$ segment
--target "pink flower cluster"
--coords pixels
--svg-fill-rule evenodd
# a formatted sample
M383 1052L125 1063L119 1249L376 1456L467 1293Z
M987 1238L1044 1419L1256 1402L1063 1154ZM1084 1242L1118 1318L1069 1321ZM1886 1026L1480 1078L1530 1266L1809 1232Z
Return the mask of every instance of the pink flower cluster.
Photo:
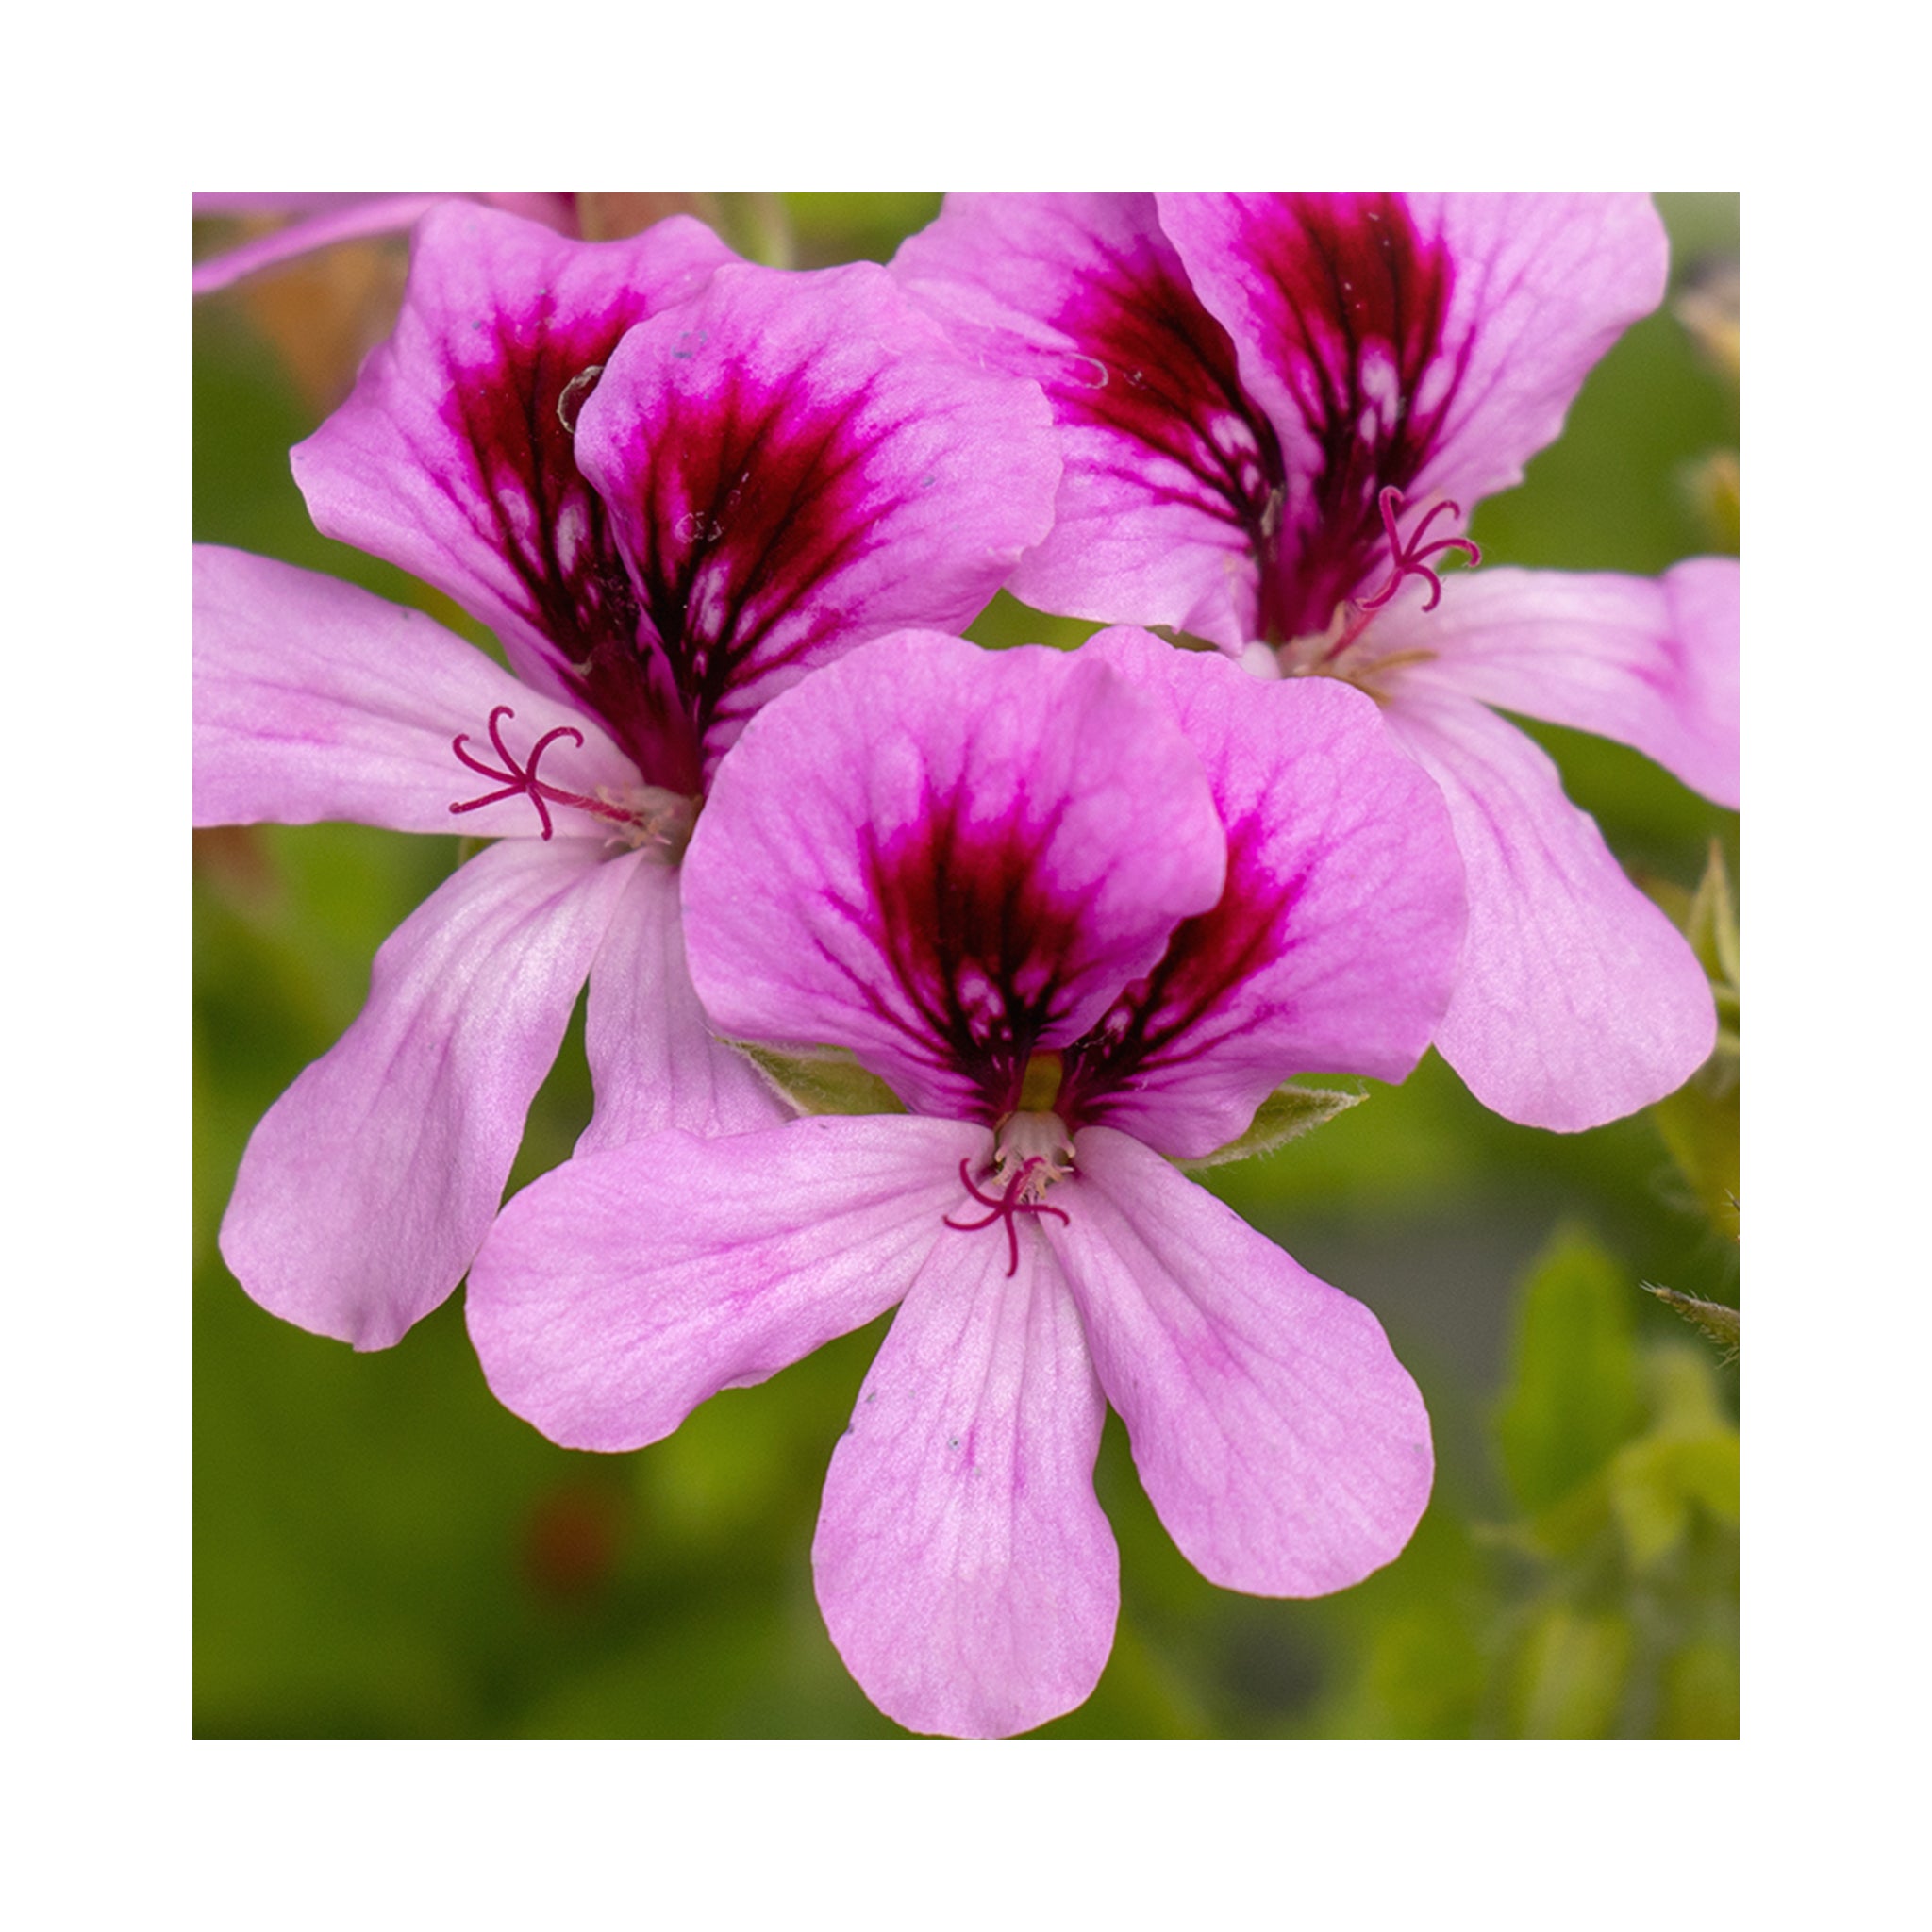
M1275 1088L1309 1070L1400 1080L1433 1041L1484 1102L1524 1122L1573 1129L1660 1098L1708 1052L1713 1015L1696 963L1495 705L1624 738L1716 798L1736 798L1736 565L1697 558L1656 582L1470 568L1463 510L1550 439L1595 358L1662 292L1663 234L1647 201L1624 196L1008 196L957 198L891 264L788 275L741 262L692 220L598 245L468 201L423 214L402 317L344 405L293 457L319 527L414 571L495 631L508 671L417 613L271 560L210 549L196 556L196 823L353 821L490 839L381 948L364 1013L256 1129L222 1230L223 1253L249 1293L286 1318L368 1348L391 1344L468 1275L467 1321L491 1389L558 1442L615 1451L659 1440L716 1390L760 1381L833 1337L899 1309L831 1459L812 1562L832 1641L878 1707L915 1730L1005 1736L1077 1707L1107 1661L1118 1607L1117 1554L1091 1478L1107 1406L1121 1414L1149 1498L1190 1561L1226 1587L1285 1596L1342 1589L1399 1554L1428 1499L1433 1459L1424 1401L1365 1307L1307 1274L1176 1169L1237 1142ZM596 1112L573 1158L501 1206L525 1116L586 980ZM847 1055L904 1110L801 1117L738 1046ZM958 636L1003 582L1039 607L1113 625L1075 651L984 652Z

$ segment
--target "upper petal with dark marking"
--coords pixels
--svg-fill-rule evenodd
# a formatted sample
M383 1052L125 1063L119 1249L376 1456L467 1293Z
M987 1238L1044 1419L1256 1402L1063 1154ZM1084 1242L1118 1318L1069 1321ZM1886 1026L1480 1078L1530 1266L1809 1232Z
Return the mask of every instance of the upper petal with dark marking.
M861 264L802 275L745 266L722 271L702 296L633 330L612 358L580 416L576 455L606 502L629 564L644 636L661 658L708 761L715 761L757 708L829 656L906 625L958 630L974 617L1049 524L1059 468L1044 402L1034 386L968 364L877 266ZM591 701L608 709L594 662L584 674Z

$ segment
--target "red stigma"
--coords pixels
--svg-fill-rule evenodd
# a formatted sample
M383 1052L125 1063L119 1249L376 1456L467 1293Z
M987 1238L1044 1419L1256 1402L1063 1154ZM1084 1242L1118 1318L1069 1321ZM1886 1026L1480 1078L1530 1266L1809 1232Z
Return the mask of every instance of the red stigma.
M1439 500L1422 516L1405 542L1398 530L1395 512L1405 502L1401 490L1388 485L1379 492L1378 507L1391 555L1391 573L1387 582L1372 595L1357 600L1357 608L1366 613L1385 608L1409 575L1426 578L1431 590L1423 610L1433 610L1440 599L1442 586L1439 575L1424 559L1447 550L1465 551L1470 565L1479 564L1481 553L1474 541L1465 537L1447 537L1424 545L1423 541L1431 524L1445 511L1457 518L1461 513L1459 505L1449 499Z
M452 740L452 749L458 761L479 775L500 782L499 790L467 801L450 804L451 814L461 814L519 795L528 796L539 815L541 840L549 841L555 832L546 801L575 807L606 819L629 824L631 816L599 801L541 783L537 776L537 766L544 751L558 739L568 737L581 749L585 741L582 733L571 725L557 726L541 737L531 748L525 763L520 766L502 740L501 721L515 717L513 708L497 705L490 713L488 727L491 743L505 769L493 769L466 750L468 734L458 734Z
M1041 1203L1020 1198L1034 1168L1047 1165L1043 1156L1029 1156L1008 1179L1000 1196L984 1194L970 1177L970 1158L961 1158L960 1178L974 1201L992 1210L980 1220L963 1224L944 1216L943 1224L959 1232L977 1231L1003 1220L1009 1243L1008 1279L1017 1273L1019 1254L1016 1216L1021 1213L1051 1214L1070 1224L1070 1217L1065 1210Z

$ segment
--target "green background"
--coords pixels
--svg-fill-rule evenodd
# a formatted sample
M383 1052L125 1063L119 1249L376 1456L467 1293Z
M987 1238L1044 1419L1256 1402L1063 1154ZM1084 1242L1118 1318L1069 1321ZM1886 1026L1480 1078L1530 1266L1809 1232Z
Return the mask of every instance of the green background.
M195 1727L200 1736L893 1736L831 1650L812 1599L808 1552L822 1475L884 1323L836 1343L759 1388L719 1395L665 1443L618 1457L559 1450L489 1397L463 1331L459 1293L389 1352L365 1357L276 1321L246 1298L219 1259L215 1233L248 1132L275 1097L355 1017L376 946L457 863L458 841L334 825L197 834L195 877ZM1306 1604L1242 1597L1205 1583L1175 1551L1141 1493L1119 1424L1110 1420L1095 1480L1122 1546L1122 1616L1112 1658L1091 1700L1039 1735L1735 1735L1738 1727L1736 1364L1639 1286L1737 1302L1736 1060L1723 1058L1667 1107L1578 1137L1534 1132L1487 1115L1433 1054L1412 1078L1264 1159L1213 1172L1210 1184L1308 1268L1374 1307L1430 1404L1440 1459L1435 1499L1405 1556L1357 1590ZM1737 257L1735 196L1659 196L1674 245L1673 292L1592 373L1562 438L1474 521L1487 561L1657 573L1685 555L1735 548L1735 508L1710 462L1738 446L1737 387L1676 316L1679 293ZM454 621L453 608L391 569L316 536L288 473L287 449L319 423L391 312L403 244L364 246L196 305L194 535L339 573ZM1532 726L1626 866L1678 911L1716 843L1735 882L1737 823L1634 753L1575 733ZM744 252L793 266L883 257L938 209L937 195L686 197ZM532 1115L511 1189L563 1159L590 1113L579 1018ZM1081 635L1003 598L973 632L990 643ZM217 247L237 231L210 223L196 246Z

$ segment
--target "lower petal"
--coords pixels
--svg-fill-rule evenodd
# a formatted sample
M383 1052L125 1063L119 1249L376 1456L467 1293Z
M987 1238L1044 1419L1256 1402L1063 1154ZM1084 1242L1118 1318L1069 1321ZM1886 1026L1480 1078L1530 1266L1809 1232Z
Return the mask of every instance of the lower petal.
M1413 648L1430 657L1409 674L1414 684L1448 690L1524 715L1607 737L1635 747L1718 804L1736 806L1739 796L1740 576L1735 558L1696 557L1652 579L1615 574L1574 574L1501 568L1457 575L1445 582L1440 609L1426 614L1406 606L1380 628L1392 650Z
M462 1275L495 1214L533 1096L556 1057L577 993L625 884L625 862L606 863L595 841L505 841L471 859L400 927L376 954L367 1005L336 1046L301 1074L258 1125L244 1155L220 1236L223 1257L250 1295L285 1320L366 1349L388 1346L449 1295Z
M593 1119L575 1147L580 1156L675 1127L704 1136L727 1135L781 1124L791 1112L743 1055L715 1036L692 985L686 958L676 869L647 861L637 867L591 968L585 1041L596 1098Z
M565 1446L609 1451L636 1448L668 1436L698 1404L724 1388L751 1386L880 1314L903 1295L960 1197L959 1164L987 1149L987 1130L961 1124L895 1117L817 1117L710 1141L675 1131L572 1159L520 1192L504 1209L469 1274L467 1324L491 1390L507 1407Z
M1715 1010L1707 980L1682 934L1626 877L1591 818L1568 802L1554 763L1523 732L1473 701L1405 692L1386 715L1443 791L1463 858L1470 902L1469 928L1458 982L1435 1043L1481 1103L1512 1121L1564 1131L1583 1130L1630 1113L1674 1091L1707 1057L1715 1041Z
M588 715L517 682L491 658L418 610L388 602L353 584L270 558L208 544L193 549L193 813L196 825L344 820L403 830L488 838L535 835L544 822L525 792L499 797L470 815L459 804L503 791L509 771L480 776L453 749L458 737L490 767L492 715L502 709L513 726L508 747L525 758L544 736L568 728L575 742L555 748L542 767L545 780L583 795L636 784L636 769ZM608 825L575 808L555 805L550 815L563 836L608 836Z
M1368 1308L1319 1280L1141 1142L1109 1128L1086 1128L1074 1141L1078 1178L1055 1191L1071 1219L1046 1228L1078 1304L1102 1387L1125 1424L1147 1495L1181 1551L1210 1581L1259 1595L1307 1597L1345 1588L1394 1558L1406 1545L1427 1502L1434 1474L1429 1422L1420 1394Z
M1023 1241L1012 1274L1005 1242L970 1235L935 1244L866 1380L850 1425L833 1455L813 1555L818 1599L840 1655L875 1706L909 1730L956 1736L1008 1737L1076 1708L1091 1694L1109 1654L1118 1607L1118 1553L1091 1481L1106 1410L1066 1285L1042 1244Z

